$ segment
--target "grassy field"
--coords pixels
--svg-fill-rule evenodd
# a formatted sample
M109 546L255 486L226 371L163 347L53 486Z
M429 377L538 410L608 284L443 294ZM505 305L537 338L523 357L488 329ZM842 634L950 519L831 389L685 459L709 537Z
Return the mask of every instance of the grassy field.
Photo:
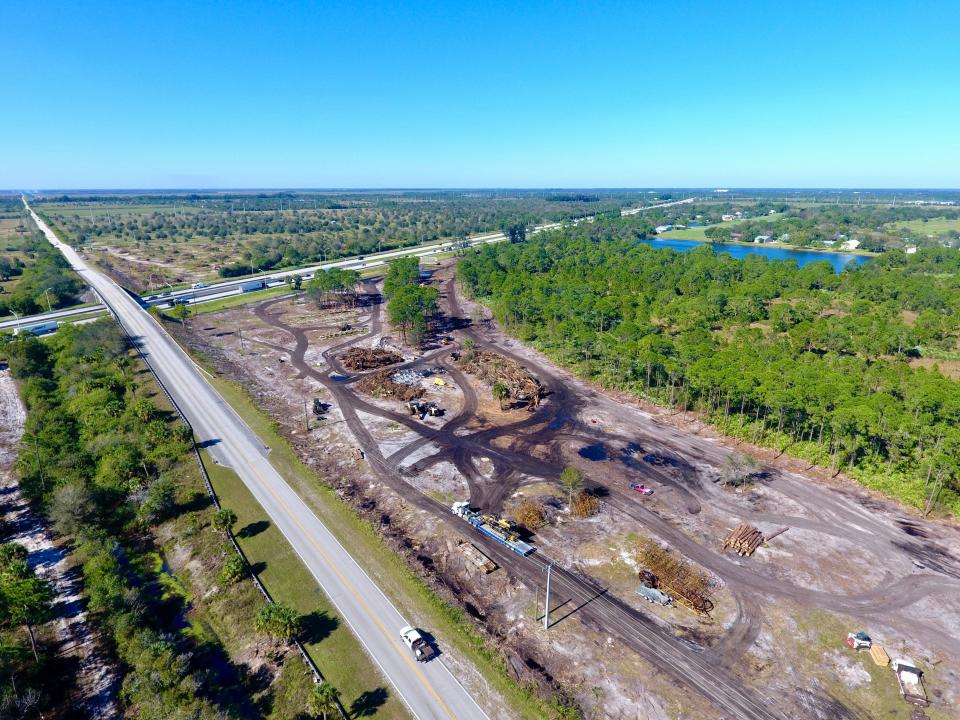
M285 285L258 291L238 294L190 306L192 314L196 315L205 314L247 304L253 301L260 301L285 295L293 292L292 286Z
M885 229L892 230L906 230L923 236L944 237L951 231L960 232L960 218L951 218L941 217L927 220L914 220L892 223L887 225Z
M386 547L371 525L362 519L328 487L319 480L313 471L301 462L287 442L278 434L275 422L258 407L242 387L215 374L210 379L216 389L250 426L257 435L270 449L271 462L337 538L351 549L353 555L384 592L414 624L430 629L443 646L454 647L477 667L493 688L502 695L517 718L535 720L566 717L561 709L551 701L545 701L530 690L517 684L508 674L501 655L478 630L467 614L459 608L452 606L436 595L424 581L413 574L401 557ZM223 501L227 506L233 502L233 495L224 495ZM193 355L202 366L203 358ZM223 484L229 491L233 486Z
M706 227L694 227L668 231L657 236L664 239L684 239L704 241L708 240L705 234Z

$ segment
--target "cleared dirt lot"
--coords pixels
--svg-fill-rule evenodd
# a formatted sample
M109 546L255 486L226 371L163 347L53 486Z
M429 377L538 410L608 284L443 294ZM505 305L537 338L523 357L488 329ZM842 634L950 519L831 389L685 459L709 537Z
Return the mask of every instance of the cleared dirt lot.
M280 299L193 320L189 341L219 369L243 383L278 422L305 460L371 519L434 583L447 589L497 637L517 675L571 693L585 710L603 717L814 717L827 718L910 717L891 673L845 647L846 632L865 629L894 656L909 655L922 667L933 704L928 717L955 717L960 695L960 534L954 525L921 518L840 479L829 482L762 454L763 472L748 486L733 490L718 484L728 454L747 451L728 444L692 419L668 415L585 385L482 319L482 312L459 299L447 273L438 274L449 331L458 339L517 360L542 382L548 393L537 410L500 410L487 385L460 371L452 356L459 345L434 345L423 352L401 347L383 326L375 288L368 283L362 308L322 311L300 299ZM650 536L710 576L715 610L706 618L684 609L652 606L638 596L636 542ZM360 375L344 370L337 357L350 345L396 347L404 356L403 368L425 372L420 385L446 412L439 418L411 416L401 401L373 398L355 389ZM451 500L469 499L473 507L500 513L524 495L544 503L549 523L530 538L538 553L522 559L485 538L448 511ZM599 514L587 520L572 519L556 476L567 465L579 467L602 504ZM718 549L723 536L744 521L766 532L788 528L749 558ZM543 603L544 563L555 562L552 627L545 632L538 622ZM488 575L475 571L458 548L461 540L474 544L501 567ZM322 421L311 416L313 398L331 405ZM654 487L653 497L643 497L628 488L632 480Z

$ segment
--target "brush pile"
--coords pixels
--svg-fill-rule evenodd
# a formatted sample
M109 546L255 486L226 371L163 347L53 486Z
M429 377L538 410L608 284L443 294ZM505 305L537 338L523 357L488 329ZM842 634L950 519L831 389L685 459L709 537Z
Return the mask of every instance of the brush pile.
M492 352L470 349L462 352L456 362L461 370L476 377L485 383L492 386L498 383L505 385L510 390L510 397L517 401L528 401L531 407L536 407L543 395L543 389L539 381L535 378L522 366L514 360Z
M382 370L363 377L357 384L359 390L373 397L397 399L403 401L408 401L420 398L425 394L423 388L395 382L390 376L390 370Z
M354 347L346 351L341 357L342 364L349 369L355 371L361 371L370 370L398 363L403 361L403 357L397 353L378 348L366 348Z

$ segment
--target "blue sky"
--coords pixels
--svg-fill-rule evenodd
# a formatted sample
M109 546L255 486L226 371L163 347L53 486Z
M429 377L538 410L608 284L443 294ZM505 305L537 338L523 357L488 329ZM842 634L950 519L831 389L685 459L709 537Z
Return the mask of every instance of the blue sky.
M0 188L242 187L594 187L711 186L960 187L960 4L953 2L659 2L322 3L318 2L46 2L5 0L0 15Z

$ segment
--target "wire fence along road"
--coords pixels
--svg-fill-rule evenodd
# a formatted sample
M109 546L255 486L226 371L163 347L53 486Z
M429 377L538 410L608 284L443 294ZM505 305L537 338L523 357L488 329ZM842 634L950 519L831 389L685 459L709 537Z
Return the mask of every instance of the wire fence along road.
M414 716L420 720L486 720L486 714L440 660L418 664L400 639L399 629L409 623L332 534L271 465L262 442L202 376L195 364L161 327L133 298L107 277L89 267L70 247L62 243L24 200L24 204L43 233L112 310L191 425L199 443L207 447L214 460L235 471L286 538Z

